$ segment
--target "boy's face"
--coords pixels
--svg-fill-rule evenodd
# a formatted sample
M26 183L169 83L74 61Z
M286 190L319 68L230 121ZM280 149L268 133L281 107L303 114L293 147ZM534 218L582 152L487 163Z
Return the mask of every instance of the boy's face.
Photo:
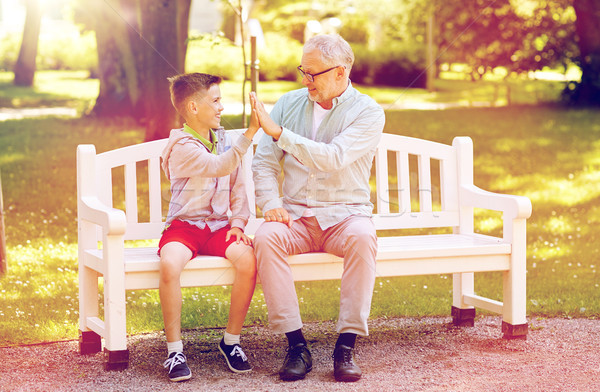
M221 103L221 94L219 85L213 84L208 89L201 92L193 98L191 100L188 105L189 110L194 119L194 126L201 129L195 129L196 131L207 130L210 128L218 128L220 125L221 117L221 113L224 109Z

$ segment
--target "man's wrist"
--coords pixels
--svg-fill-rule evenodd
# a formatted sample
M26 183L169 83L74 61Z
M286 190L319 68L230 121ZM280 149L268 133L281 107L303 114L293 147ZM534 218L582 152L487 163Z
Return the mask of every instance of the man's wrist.
M279 130L275 132L273 132L272 138L274 142L277 142L281 136L281 135L283 132L283 127L281 126L279 126Z

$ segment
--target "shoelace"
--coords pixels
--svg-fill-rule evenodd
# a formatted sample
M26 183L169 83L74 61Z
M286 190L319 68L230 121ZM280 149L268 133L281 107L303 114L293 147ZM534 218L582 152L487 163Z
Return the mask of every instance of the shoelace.
M236 345L235 345L233 350L231 351L230 356L232 356L232 357L236 355L240 357L243 361L247 361L247 358L240 346Z
M342 351L341 356L342 363L346 364L350 364L353 363L352 352L351 350L340 350ZM335 352L332 356L333 359L337 359L335 357Z
M169 367L169 373L176 366L178 365L186 362L186 359L184 354L180 352L178 352L172 358L168 358L164 363L163 365L165 368Z

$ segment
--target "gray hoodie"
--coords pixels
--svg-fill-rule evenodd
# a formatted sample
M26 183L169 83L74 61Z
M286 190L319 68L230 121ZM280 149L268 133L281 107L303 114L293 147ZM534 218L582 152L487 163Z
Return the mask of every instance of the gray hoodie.
M242 175L238 175L241 159L251 144L251 140L242 135L236 139L228 150L220 155L211 154L201 141L181 129L173 129L170 133L168 143L161 155L162 161L162 168L171 183L171 196L166 224L169 224L176 219L190 223L202 229L207 225L213 232L228 225L244 229L250 215L245 189L244 179ZM228 217L228 209L232 211Z

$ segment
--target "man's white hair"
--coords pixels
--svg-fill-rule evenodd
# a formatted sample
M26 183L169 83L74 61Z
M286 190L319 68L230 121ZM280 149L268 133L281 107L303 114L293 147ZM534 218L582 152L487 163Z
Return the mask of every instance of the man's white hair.
M343 65L348 73L349 72L354 62L354 54L349 44L340 35L334 34L323 34L311 37L305 44L303 49L304 53L308 53L317 50L321 53L321 57L324 64L330 67Z

